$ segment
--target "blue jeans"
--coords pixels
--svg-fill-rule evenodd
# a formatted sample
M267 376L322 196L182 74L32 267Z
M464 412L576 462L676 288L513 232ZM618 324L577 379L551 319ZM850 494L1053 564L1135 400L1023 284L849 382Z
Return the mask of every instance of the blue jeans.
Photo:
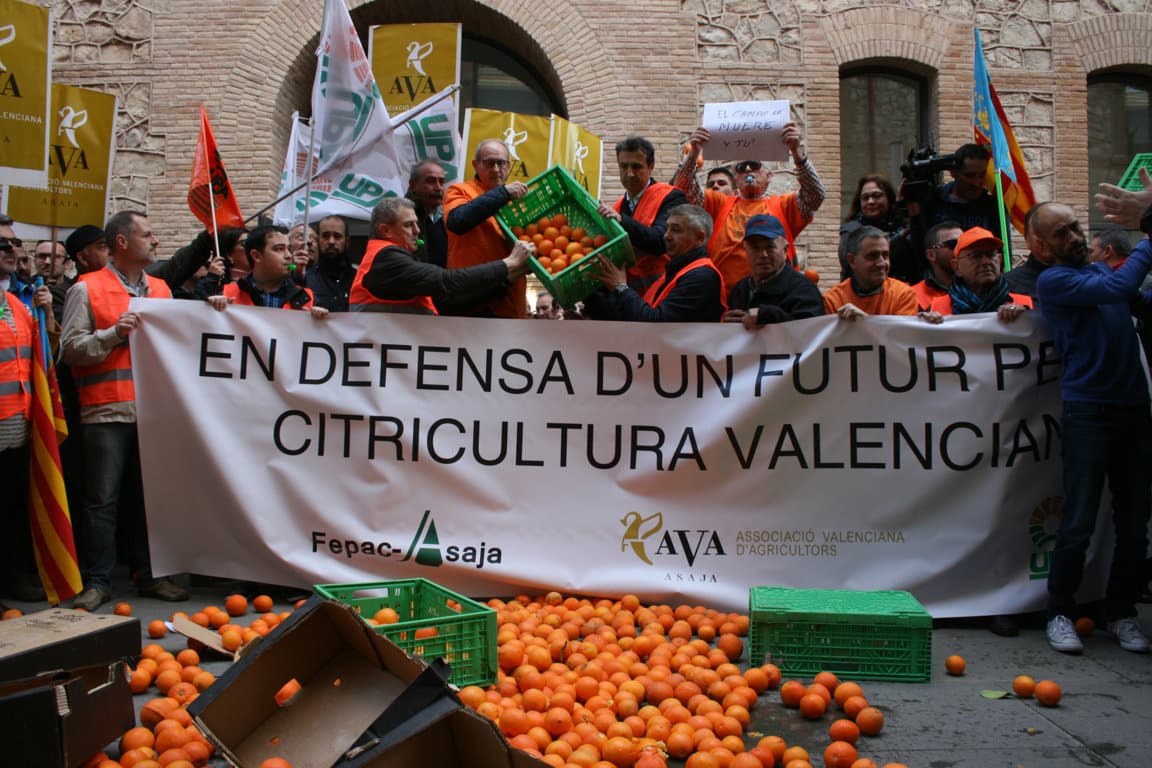
M118 526L123 528L128 545L129 566L142 585L151 581L151 573L136 427L135 423L97 423L84 425L85 481L84 537L81 564L84 587L97 587L111 591L111 571L115 565Z
M1075 594L1081 583L1086 552L1096 524L1105 477L1111 490L1116 543L1106 590L1105 611L1109 621L1136 615L1136 602L1141 593L1147 545L1147 529L1152 501L1152 417L1148 406L1117 406L1065 401L1062 422L1062 445L1064 501L1063 518L1057 536L1048 579L1048 616L1064 615L1074 619Z

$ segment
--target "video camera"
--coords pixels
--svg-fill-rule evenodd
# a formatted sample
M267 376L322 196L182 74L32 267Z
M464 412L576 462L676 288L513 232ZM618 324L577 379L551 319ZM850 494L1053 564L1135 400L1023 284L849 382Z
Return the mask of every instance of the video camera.
M938 175L942 172L959 168L960 164L956 154L939 155L932 146L911 149L907 161L900 168L904 181L903 188L904 201L924 203L929 200L938 181Z

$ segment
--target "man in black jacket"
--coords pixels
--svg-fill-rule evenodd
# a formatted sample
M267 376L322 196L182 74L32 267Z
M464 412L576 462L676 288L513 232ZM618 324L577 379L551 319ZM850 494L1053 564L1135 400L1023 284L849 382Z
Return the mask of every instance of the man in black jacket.
M356 271L350 263L347 252L348 247L347 224L340 216L333 215L321 219L317 224L319 236L319 253L316 268L308 269L304 284L313 294L315 305L333 312L344 312L349 310L349 291Z
M373 210L370 226L372 237L354 278L350 294L350 310L418 314L439 314L437 308L457 304L467 306L504 294L509 285L527 272L527 259L535 247L533 243L517 241L510 254L503 259L458 269L447 269L417 260L414 255L419 237L419 223L414 203L407 198L392 197L380 202Z
M443 214L443 202L446 180L445 170L436 161L423 161L412 167L406 197L414 202L420 230L419 235L422 241L414 252L417 259L441 267L447 267L448 243Z
M723 322L741 322L747 330L756 330L766 325L822 315L824 311L823 300L817 287L810 279L790 267L787 260L787 240L783 224L774 216L762 214L751 217L746 224L744 243L750 274L732 287L728 299L729 310L724 314Z

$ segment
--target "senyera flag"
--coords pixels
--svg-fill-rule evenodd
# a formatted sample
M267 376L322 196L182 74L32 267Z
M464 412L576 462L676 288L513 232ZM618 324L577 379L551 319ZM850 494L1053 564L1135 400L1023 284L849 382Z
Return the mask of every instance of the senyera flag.
M67 429L52 359L48 353L44 310L38 307L35 311L39 337L33 342L33 384L29 505L30 523L38 572L49 602L55 605L79 593L82 587L59 450L59 442L67 437Z
M204 226L211 231L215 231L220 227L244 227L244 221L221 159L206 111L201 106L201 128L193 165L192 176L188 194L188 203L191 211Z
M1000 172L1005 207L1009 211L1013 225L1019 232L1024 233L1024 216L1037 203L1022 152L987 72L979 29L975 29L973 122L974 134L977 143L988 147L993 156L993 163L989 165L986 183L990 189L995 189L995 173Z

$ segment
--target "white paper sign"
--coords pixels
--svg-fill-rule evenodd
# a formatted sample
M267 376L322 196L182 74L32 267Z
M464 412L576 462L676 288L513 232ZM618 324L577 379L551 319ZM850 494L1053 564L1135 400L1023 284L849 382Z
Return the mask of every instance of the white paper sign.
M781 140L782 129L789 121L789 101L779 101L708 103L704 105L702 124L712 135L705 152L709 160L744 160L785 161L788 157L788 150Z

